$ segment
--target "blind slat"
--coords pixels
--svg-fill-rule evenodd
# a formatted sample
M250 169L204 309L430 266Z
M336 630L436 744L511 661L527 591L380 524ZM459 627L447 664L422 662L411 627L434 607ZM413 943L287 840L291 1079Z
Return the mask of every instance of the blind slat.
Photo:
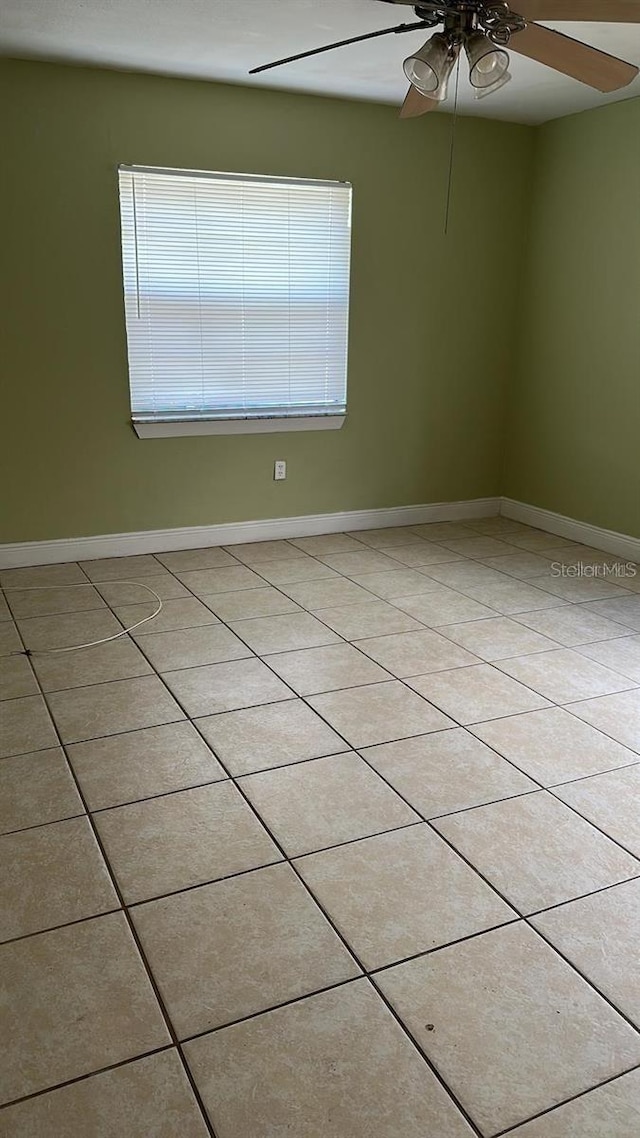
M124 292L133 419L200 418L341 414L346 408L348 318L352 187L344 184L126 168L119 169Z

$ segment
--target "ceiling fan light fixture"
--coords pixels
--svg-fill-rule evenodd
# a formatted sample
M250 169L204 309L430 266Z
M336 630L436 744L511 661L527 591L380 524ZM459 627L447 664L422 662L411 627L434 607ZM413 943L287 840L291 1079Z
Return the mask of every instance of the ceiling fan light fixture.
M415 89L422 95L440 102L446 100L449 79L458 57L460 47L443 33L436 33L427 41L419 51L405 59L403 66L406 77Z
M477 100L482 99L494 93L506 85L512 78L511 74L508 70L490 86L474 89L474 99Z
M483 97L478 93L488 94L498 89L511 79L508 69L510 61L508 53L501 47L495 44L484 32L478 31L468 35L465 40L465 49L469 63L470 70L469 75L471 85L476 89L477 97Z

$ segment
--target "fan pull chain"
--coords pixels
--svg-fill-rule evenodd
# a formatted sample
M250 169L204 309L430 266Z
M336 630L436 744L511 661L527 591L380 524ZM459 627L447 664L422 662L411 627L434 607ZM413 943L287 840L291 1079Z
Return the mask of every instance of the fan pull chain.
M460 56L458 56L456 68L456 74L454 104L452 121L450 149L447 191L444 224L444 235L447 236L448 232L451 202L455 148L458 104L459 83L460 73Z

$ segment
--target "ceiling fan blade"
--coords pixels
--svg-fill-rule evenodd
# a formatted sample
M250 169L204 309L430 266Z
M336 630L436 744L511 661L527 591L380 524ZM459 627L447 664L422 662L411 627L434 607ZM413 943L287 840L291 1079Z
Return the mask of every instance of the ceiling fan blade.
M439 104L437 100L423 96L415 87L410 86L401 109L400 114L401 119L411 118L420 116L437 109Z
M525 30L512 34L509 44L509 50L542 63L604 93L618 90L628 85L639 73L638 67L557 32L533 23L527 25Z
M431 26L420 21L409 24L402 24L384 30L380 30L339 41L314 49L303 52L251 69L248 74L255 74L287 64L295 61L313 56L352 44L392 34L400 34L417 30L423 30Z
M510 5L513 11L532 21L564 21L619 22L640 23L640 0L512 0Z

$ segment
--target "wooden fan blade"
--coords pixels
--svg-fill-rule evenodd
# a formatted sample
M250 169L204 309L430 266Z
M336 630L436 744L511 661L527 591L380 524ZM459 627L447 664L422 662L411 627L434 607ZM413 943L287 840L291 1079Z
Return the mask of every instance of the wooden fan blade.
M626 86L638 75L639 69L635 66L562 34L533 23L510 37L509 50L542 63L604 93L618 90Z
M613 23L617 22L640 23L640 0L512 0L510 6L514 12L531 21L581 21Z
M410 86L401 109L400 114L401 119L417 117L436 109L439 105L438 101L424 96L412 86Z

